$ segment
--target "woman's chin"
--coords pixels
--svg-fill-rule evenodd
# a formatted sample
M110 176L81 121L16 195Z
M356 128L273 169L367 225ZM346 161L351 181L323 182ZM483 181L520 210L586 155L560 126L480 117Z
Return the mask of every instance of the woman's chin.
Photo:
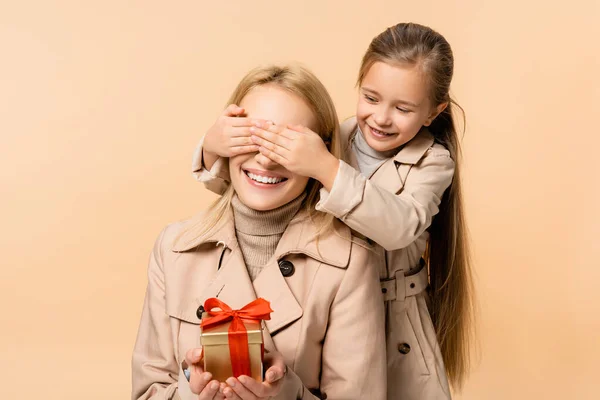
M270 196L243 194L238 193L238 196L241 202L246 206L254 210L259 211L267 211L275 209L280 207L287 203L282 199L274 199Z

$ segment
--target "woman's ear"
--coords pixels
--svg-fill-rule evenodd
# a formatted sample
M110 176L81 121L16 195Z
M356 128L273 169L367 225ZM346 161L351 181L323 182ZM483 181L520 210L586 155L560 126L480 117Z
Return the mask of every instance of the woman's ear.
M448 102L443 102L445 103L440 103L438 106L433 109L432 109L430 114L423 125L426 126L430 126L430 125L437 116L445 110L448 105Z

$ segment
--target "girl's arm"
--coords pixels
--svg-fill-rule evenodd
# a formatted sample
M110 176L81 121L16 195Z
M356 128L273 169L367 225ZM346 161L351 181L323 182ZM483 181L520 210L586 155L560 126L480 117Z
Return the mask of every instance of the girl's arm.
M366 178L342 160L331 191L322 189L321 198L316 207L318 210L330 213L345 222L348 226L376 242L389 251L404 248L420 237L431 224L433 218L439 211L439 206L444 192L451 184L454 172L454 163L446 149L430 149L426 155L416 164L411 167L401 192L396 194L382 188Z
M320 202L316 205L317 210L329 213L342 220L351 228L376 242L389 251L404 248L418 238L431 224L433 218L439 211L439 206L444 192L451 184L454 172L454 162L445 148L436 144L427 150L424 156L415 164L411 166L402 189L398 194L390 192L367 179L344 161L335 159L326 149L319 136L307 128L297 127L280 132L275 132L273 127L262 126L251 129L253 142L260 146L259 151L264 155L281 164L291 171L317 179L323 184ZM399 182L401 178L394 169L394 174L389 177Z
M205 137L202 137L194 152L192 163L192 174L198 182L202 182L207 189L221 196L226 190L230 184L230 179L228 159L223 157L219 157L210 168L207 168L203 155Z

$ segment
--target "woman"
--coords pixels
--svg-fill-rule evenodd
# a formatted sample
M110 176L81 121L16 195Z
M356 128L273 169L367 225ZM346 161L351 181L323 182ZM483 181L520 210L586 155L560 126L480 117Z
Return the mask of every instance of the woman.
M384 314L375 256L370 246L352 235L350 229L331 216L314 210L321 185L316 181L290 172L257 153L248 153L228 158L231 185L220 199L207 211L189 221L168 225L157 239L148 269L149 282L133 357L133 399L253 399L270 396L277 399L354 398L384 399L386 391ZM288 369L278 384L260 383L242 377L217 383L200 368L198 353L200 329L197 311L207 298L217 297L236 310L258 297L269 300L274 311L265 325L265 349L283 359ZM333 103L323 85L308 71L300 67L268 67L252 71L238 85L229 102L243 107L248 118L260 118L278 125L301 124L319 132L332 154L339 158L339 128ZM188 383L181 364L190 365L191 377Z

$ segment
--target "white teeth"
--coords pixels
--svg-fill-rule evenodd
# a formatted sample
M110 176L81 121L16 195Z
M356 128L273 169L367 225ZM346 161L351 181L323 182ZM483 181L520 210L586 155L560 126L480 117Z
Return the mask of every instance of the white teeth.
M270 184L274 184L279 183L284 180L283 178L267 177L262 176L247 172L246 174L253 180L261 183Z
M389 133L377 130L378 129L371 128L373 132L375 132L377 134L390 136L394 134L393 133Z

